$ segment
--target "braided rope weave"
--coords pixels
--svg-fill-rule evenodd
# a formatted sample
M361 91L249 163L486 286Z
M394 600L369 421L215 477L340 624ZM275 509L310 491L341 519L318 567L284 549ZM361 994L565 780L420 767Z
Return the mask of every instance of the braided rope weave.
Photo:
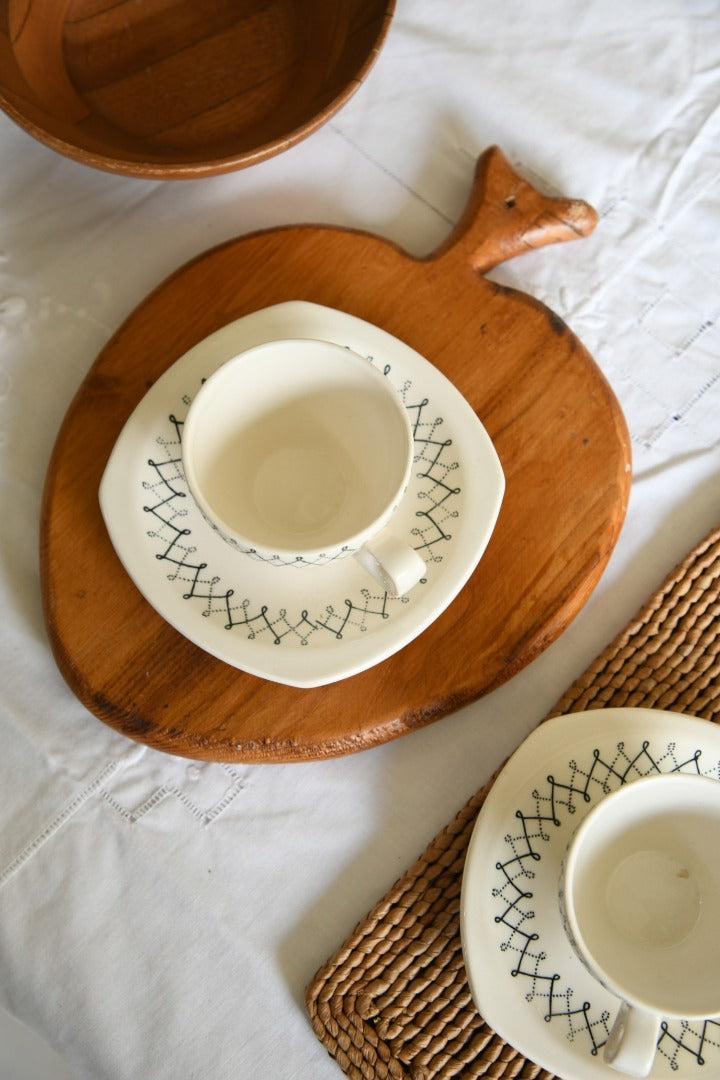
M509 1046L484 1023L472 1001L462 959L459 923L460 890L466 852L478 811L493 782L494 776L459 812L316 974L306 991L306 1003L315 1033L351 1080L439 1080L511 1077L550 1080L551 1076ZM678 566L642 610L563 696L549 716L606 707L650 707L687 713L720 722L720 531L717 527Z

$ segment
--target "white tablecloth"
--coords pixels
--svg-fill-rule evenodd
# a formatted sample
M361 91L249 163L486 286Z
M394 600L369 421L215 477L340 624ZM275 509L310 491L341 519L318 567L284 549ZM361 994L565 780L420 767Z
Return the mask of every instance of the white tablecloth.
M315 135L277 158L225 177L167 183L117 177L76 164L50 151L0 115L0 570L3 586L0 705L0 1005L49 1041L77 1080L236 1080L240 1077L336 1080L341 1073L313 1035L303 1004L303 987L356 923L637 610L675 563L720 519L720 8L717 0L551 0L401 0L378 63L350 103ZM48 460L65 408L104 343L140 300L172 270L212 245L257 228L297 222L325 222L371 230L418 254L429 253L445 238L464 207L478 153L494 142L545 191L586 198L601 214L590 239L547 248L504 265L492 275L542 299L569 323L598 361L624 408L632 438L634 477L627 520L609 566L585 610L544 655L497 692L423 730L371 751L322 763L259 766L193 763L133 744L95 719L77 702L54 666L42 620L37 555L40 498Z

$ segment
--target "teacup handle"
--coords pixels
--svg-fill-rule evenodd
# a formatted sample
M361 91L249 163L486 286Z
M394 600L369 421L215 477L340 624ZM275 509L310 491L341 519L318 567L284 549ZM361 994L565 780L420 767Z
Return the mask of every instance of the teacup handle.
M619 1010L604 1049L604 1061L614 1069L634 1077L644 1077L649 1074L654 1060L660 1029L661 1017L637 1008L624 1001Z
M416 550L386 530L382 530L353 555L359 564L393 597L401 597L420 581L426 570L426 564Z

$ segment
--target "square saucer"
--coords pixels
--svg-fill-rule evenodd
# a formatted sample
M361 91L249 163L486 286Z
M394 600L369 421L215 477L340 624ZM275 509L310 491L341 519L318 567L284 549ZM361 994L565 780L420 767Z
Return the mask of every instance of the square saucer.
M621 1001L589 974L566 939L559 908L558 891L562 862L570 838L589 811L611 792L642 777L678 772L720 779L720 728L708 720L656 709L607 707L548 719L527 737L501 770L479 812L468 848L461 890L460 928L465 966L473 999L485 1022L503 1039L532 1062L563 1080L609 1080L623 1075L604 1061L602 1051ZM676 1076L720 1080L720 1018L698 1021L664 1019L650 1076L654 1080Z
M303 301L290 301L252 313L221 328L184 354L155 382L129 418L114 447L100 483L100 506L113 547L134 583L157 612L188 639L217 658L250 674L296 687L320 686L351 676L387 658L423 632L455 598L482 557L496 522L505 488L502 467L489 436L468 402L442 373L413 349L374 325L339 311ZM393 530L419 551L428 566L425 577L406 597L392 598L372 582L352 558L322 567L274 567L261 564L233 550L208 525L188 493L180 458L183 419L202 381L233 355L260 343L287 336L331 340L367 357L396 385L410 415L416 447L409 489L393 519Z

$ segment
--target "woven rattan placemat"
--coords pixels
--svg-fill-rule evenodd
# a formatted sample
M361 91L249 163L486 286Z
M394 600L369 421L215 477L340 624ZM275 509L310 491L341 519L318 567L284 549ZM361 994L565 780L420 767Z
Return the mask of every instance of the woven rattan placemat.
M317 973L306 992L306 1003L316 1035L352 1080L443 1080L488 1077L551 1078L550 1074L519 1054L484 1023L472 1002L462 958L459 922L460 889L466 852L477 813L492 783L492 778L459 812ZM639 706L678 711L716 721L720 721L720 527L693 550L634 619L563 696L550 716L604 707Z

